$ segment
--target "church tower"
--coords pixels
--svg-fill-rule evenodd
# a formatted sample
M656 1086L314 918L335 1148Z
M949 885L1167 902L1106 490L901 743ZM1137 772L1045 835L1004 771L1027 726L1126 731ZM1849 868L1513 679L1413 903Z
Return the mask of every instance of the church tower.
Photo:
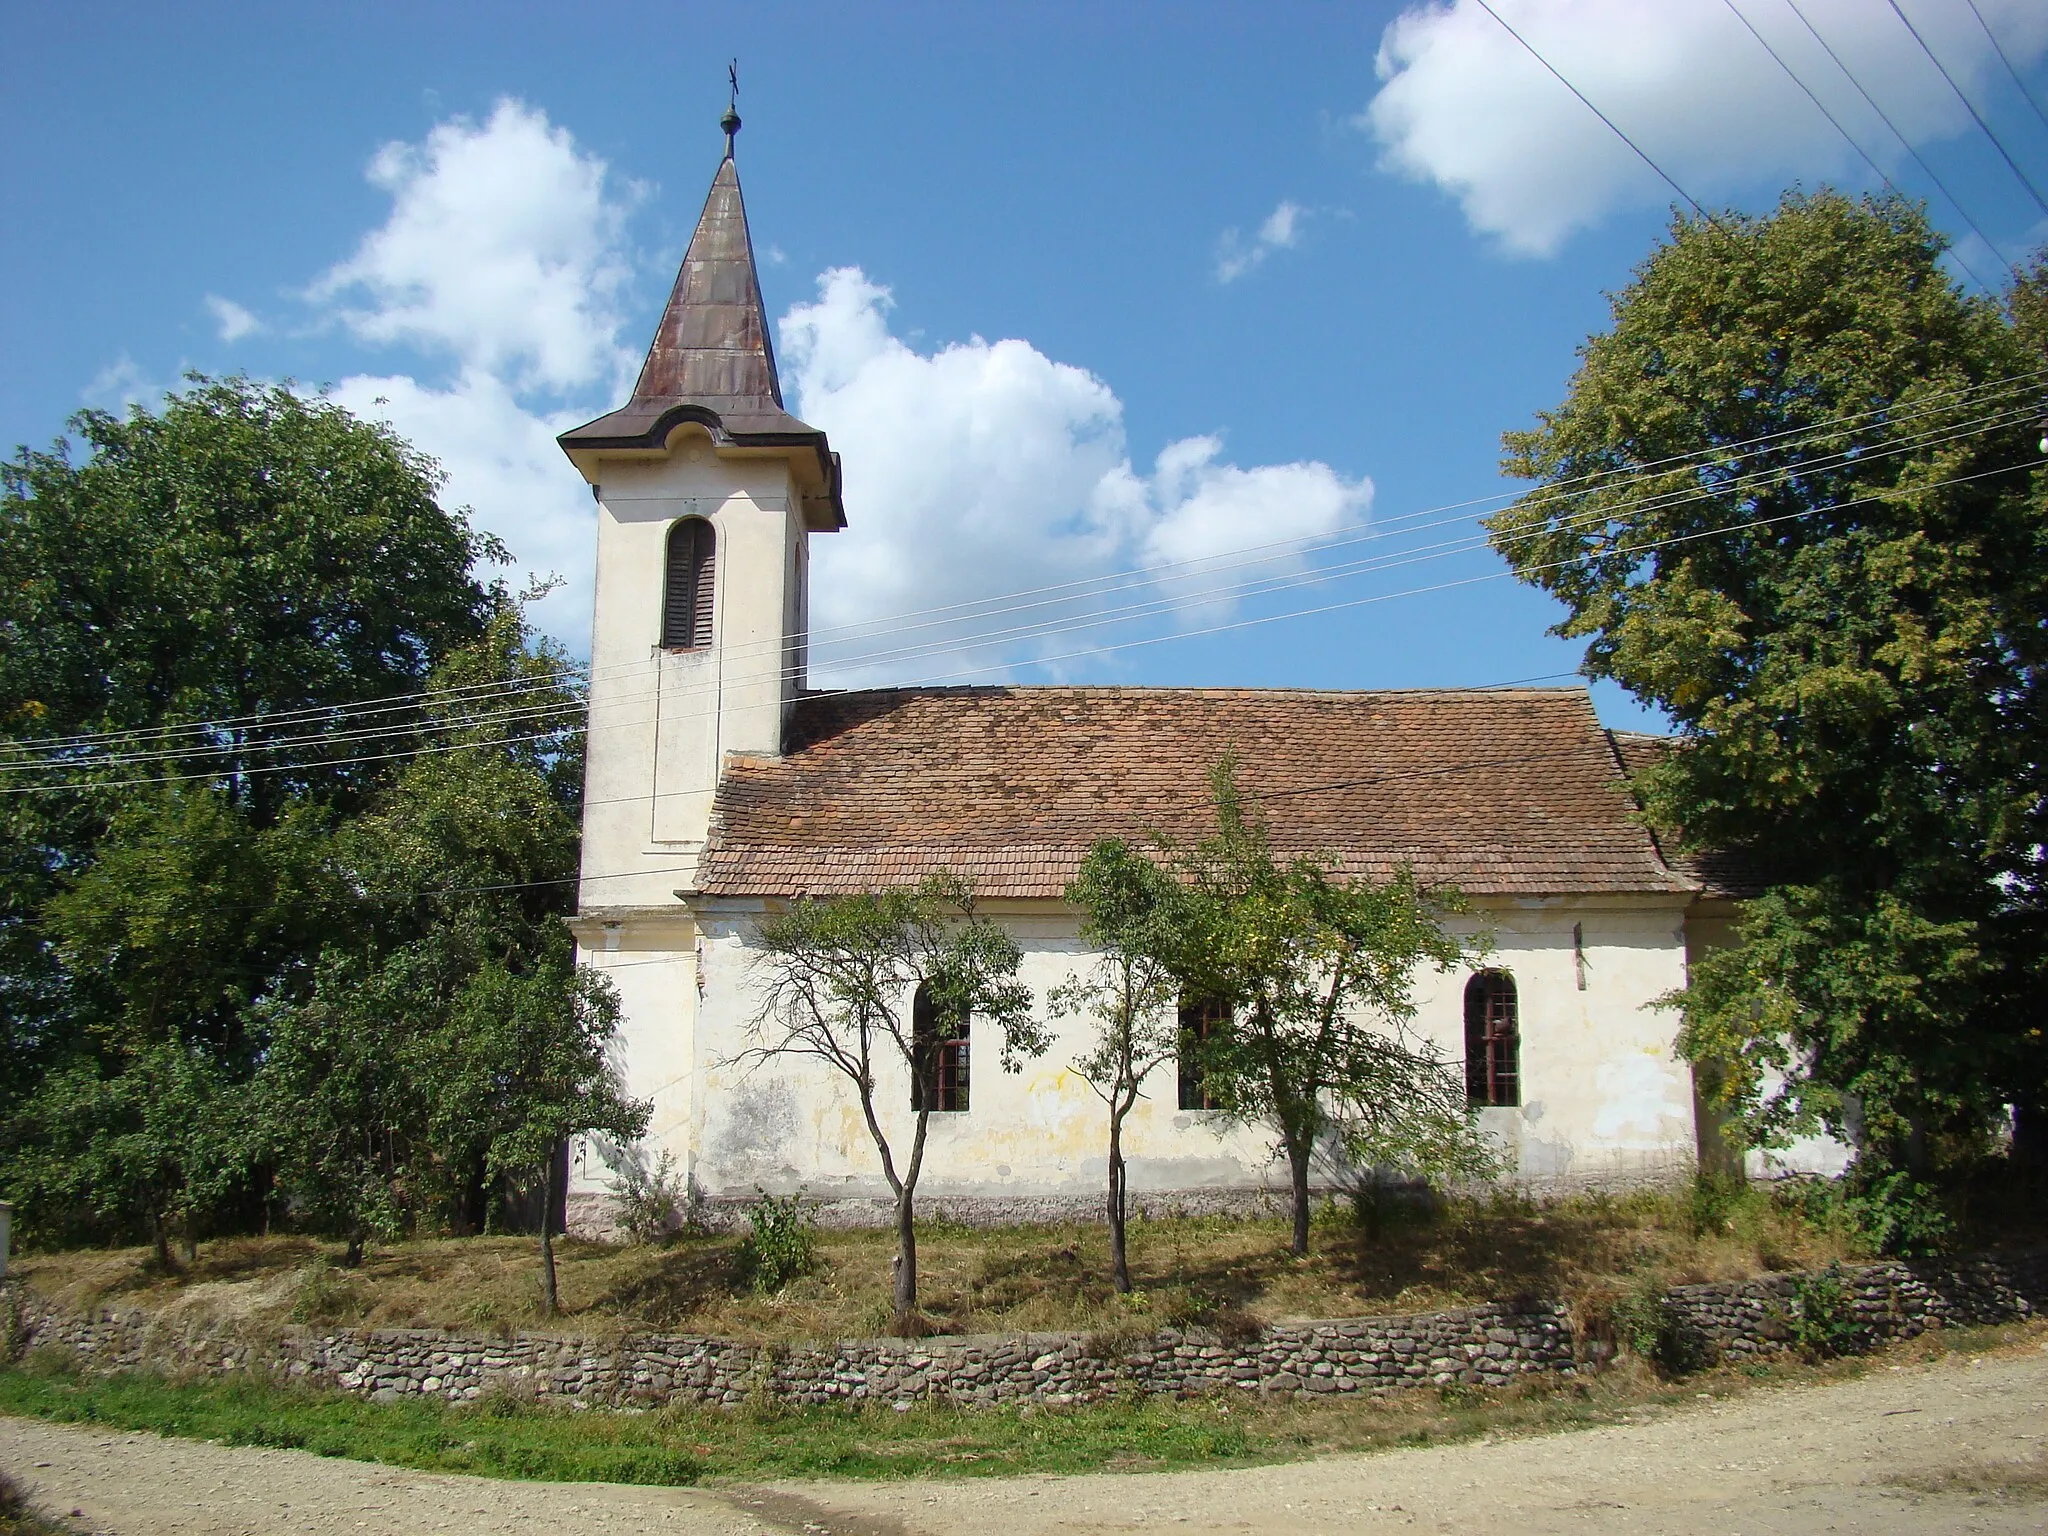
M586 916L673 909L705 841L713 792L727 754L778 755L788 708L805 687L809 535L845 527L837 461L823 434L785 412L733 152L739 117L727 110L727 147L629 403L560 437L561 446L591 485L599 516L580 911Z
M692 1127L702 1111L695 1035L702 984L697 926L680 893L693 889L719 775L731 755L780 756L788 710L805 689L810 534L844 528L839 463L824 434L785 412L733 153L739 115L729 108L723 120L727 147L628 404L559 437L561 447L590 484L599 513L578 917L572 923L583 961L612 976L623 1006L620 1041L628 1091L653 1101L650 1143L675 1153L680 1177L694 1173ZM571 1167L570 1218L602 1221L609 1172L583 1147Z

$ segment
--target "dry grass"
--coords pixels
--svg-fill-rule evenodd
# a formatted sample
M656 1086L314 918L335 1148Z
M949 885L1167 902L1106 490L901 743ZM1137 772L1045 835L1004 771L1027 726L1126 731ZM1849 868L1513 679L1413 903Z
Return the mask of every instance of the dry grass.
M1743 1197L1716 1230L1699 1233L1686 1195L1645 1193L1538 1204L1523 1201L1451 1202L1435 1213L1393 1216L1372 1235L1334 1206L1320 1214L1308 1258L1290 1258L1282 1221L1198 1218L1133 1221L1130 1246L1137 1294L1119 1298L1108 1281L1106 1229L1086 1224L977 1230L940 1222L920 1234L921 1307L932 1332L1093 1331L1112 1338L1160 1323L1204 1323L1225 1328L1292 1319L1415 1311L1527 1296L1581 1301L1621 1293L1649 1276L1666 1285L1817 1265L1846 1255L1840 1236L1811 1227L1761 1194ZM338 1248L297 1237L207 1242L189 1272L156 1274L144 1249L25 1256L18 1270L38 1291L71 1305L149 1306L196 1322L230 1318L245 1324L324 1323L494 1331L538 1329L536 1244L532 1238L449 1239L375 1247L360 1271L337 1269ZM750 1289L737 1236L682 1236L655 1246L558 1245L564 1315L553 1327L582 1334L656 1330L784 1340L866 1336L886 1332L892 1236L885 1232L820 1232L816 1270L769 1297Z

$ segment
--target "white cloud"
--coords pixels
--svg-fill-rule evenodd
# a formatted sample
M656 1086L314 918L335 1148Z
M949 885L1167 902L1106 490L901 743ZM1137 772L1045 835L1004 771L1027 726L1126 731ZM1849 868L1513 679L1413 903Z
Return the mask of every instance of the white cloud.
M843 683L935 677L1020 657L1054 657L1086 646L1101 630L990 639L991 630L1046 623L1069 624L1133 599L1160 601L1181 614L1226 610L1232 573L1183 573L1168 587L1116 594L1082 590L1056 606L972 617L911 630L878 621L1101 577L1133 565L1204 559L1332 532L1363 519L1372 495L1369 480L1347 480L1320 462L1241 468L1221 461L1220 440L1206 435L1171 443L1142 477L1128 458L1120 403L1107 384L1084 370L1051 360L1024 341L970 339L921 354L890 332L890 295L856 268L823 274L816 303L794 306L779 324L782 352L798 413L827 432L847 463L848 530L815 541L812 598L820 671ZM1300 554L1282 549L1258 574L1299 567ZM841 626L875 626L833 642L828 631ZM909 645L931 648L920 656L881 654Z
M1246 241L1240 229L1234 226L1226 229L1219 239L1216 272L1218 282L1230 283L1260 265L1272 251L1298 246L1309 210L1289 200L1283 200L1265 220L1250 241Z
M80 393L84 404L102 409L119 410L131 405L159 400L169 392L169 386L149 379L140 365L125 351L116 361L101 369Z
M1518 253L1544 255L1618 205L1668 202L1674 194L1634 153L1474 0L1431 0L1398 16L1383 34L1376 64L1382 87L1357 122L1381 142L1385 168L1440 186L1457 198L1472 226ZM1758 183L1860 172L1863 162L1720 0L1492 0L1498 14L1694 196L1710 201ZM1799 0L1800 7L1847 67L1916 145L1970 128L1965 110L1890 8L1864 0ZM1846 127L1888 170L1904 152L1784 0L1736 0L1743 12ZM1952 74L1980 101L2002 67L1968 7L1915 0L1905 8ZM2032 60L2048 48L2048 9L2035 0L1976 0L1985 20L2015 60Z
M220 340L230 344L264 330L265 326L251 311L239 304L214 294L207 294L204 301L215 319Z
M332 397L364 417L383 421L440 462L447 475L444 504L469 507L475 527L497 534L517 558L511 581L559 575L564 584L532 610L535 623L580 653L588 646L594 563L594 512L584 483L553 441L558 433L618 403L639 360L617 342L623 289L631 271L624 228L638 190L610 193L608 167L535 109L504 99L482 125L462 117L438 124L420 144L389 144L373 158L367 177L394 199L387 219L308 293L366 344L406 348L453 366L442 380L405 372L349 376Z
M624 254L623 225L637 188L620 197L608 192L606 162L578 150L571 135L537 110L506 98L482 125L462 117L438 124L421 144L388 143L371 161L367 178L395 200L389 219L312 286L315 301L340 305L340 317L360 339L373 344L402 343L490 373L524 391L614 387L638 360L617 345L618 301L632 271Z
M533 623L581 653L586 650L592 609L596 528L594 508L583 480L555 443L556 435L588 418L588 411L539 412L525 407L505 381L486 371L467 370L446 388L435 388L407 375L348 377L329 396L359 416L387 423L440 463L448 478L440 498L444 506L469 508L474 527L499 535L516 558L509 584L520 588L528 577L561 577L563 584L529 611Z

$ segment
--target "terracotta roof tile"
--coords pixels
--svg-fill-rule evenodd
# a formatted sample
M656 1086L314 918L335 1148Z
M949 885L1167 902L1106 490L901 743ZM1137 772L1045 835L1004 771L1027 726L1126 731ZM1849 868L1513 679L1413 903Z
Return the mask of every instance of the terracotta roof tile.
M794 708L783 758L733 758L721 779L698 884L707 895L828 895L912 880L943 867L971 875L985 897L1058 897L1092 842L1107 835L1195 842L1211 827L1207 771L1226 750L1239 755L1242 785L1263 804L1279 851L1331 855L1343 871L1383 876L1405 860L1426 880L1485 895L1687 891L1696 885L1667 868L1648 834L1628 818L1632 807L1614 752L1582 690L1340 692L1047 687L877 691L807 696Z
M1659 840L1660 850L1670 868L1701 888L1704 897L1740 900L1759 896L1770 882L1754 855L1735 850L1678 850L1680 834L1674 833ZM1631 776L1678 746L1679 738L1634 732L1612 731L1608 733L1625 771Z

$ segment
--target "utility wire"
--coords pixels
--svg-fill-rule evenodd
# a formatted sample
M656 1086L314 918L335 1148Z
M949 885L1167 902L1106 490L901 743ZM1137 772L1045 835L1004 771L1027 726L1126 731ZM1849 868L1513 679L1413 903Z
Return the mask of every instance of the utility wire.
M2044 127L2048 127L2048 112L2022 77L1983 15L1975 0L1964 0L2019 92L2032 108Z
M1798 0L1785 0L1787 4L1841 72L1934 185L1956 210L1958 214L1992 254L2014 272L2018 271L2017 265L2004 253L1970 214L1960 200L1855 75L1801 7Z
M41 757L32 761L0 762L0 774L31 772L51 768L112 767L156 761L188 762L209 756L242 758L253 754L415 738L440 732L463 731L584 711L585 702L580 695L488 714L463 716L441 722L364 730L83 757ZM868 654L854 660L869 665L895 660L914 660L938 652L1028 638L1040 638L1133 622L1177 605L1177 599L1146 600L1103 612ZM1420 563L1495 545L1493 538L1473 536L1274 578L1261 578L1205 594L1213 599L1238 598L1331 583L1353 576ZM1584 531L1616 519L1704 501L1721 501L1779 483L1792 468L1769 467L1741 474L1706 488L1695 487L1632 500L1620 507L1595 507L1521 538ZM1834 453L1796 465L1796 473L1809 476L1926 448L2033 418L2036 409L2031 400L2022 408L1930 430L1871 451ZM656 691L603 695L607 709L655 696ZM727 683L768 682L780 674L765 672L723 680ZM709 715L708 710L667 716L671 721ZM573 729L566 721L553 729L556 735Z
M1829 504L1600 551L1591 551L1517 571L1500 571L1295 610L1226 622L1199 629L1092 647L1043 660L1056 661L1134 649L1210 634L1238 631L1284 621L1518 576L1566 568L1594 555L1637 556L1725 534L1784 524L1825 512L1839 512L1855 506L1887 503L1903 495L1913 495L2048 464L2048 457ZM214 781L220 775L194 774L112 781L93 781L0 788L0 795L39 794ZM312 765L330 768L461 750L492 749L554 737L558 731L535 735L429 746ZM926 686L997 669L1006 664L995 663L923 678L897 687ZM245 776L298 770L306 764L283 764L243 769ZM585 806L643 801L651 797L636 795L605 801L584 801ZM676 795L703 792L709 785L668 792ZM619 723L620 727L656 723L651 720Z
M1978 382L1920 396L1909 411L1888 405L1676 455L1554 481L1528 492L1504 492L1423 509L1352 531L1310 540L1283 540L1237 552L1139 568L983 599L906 612L896 620L955 612L979 618L1034 605L1014 603L1008 610L993 605L1048 593L1073 591L1076 598L1100 594L1081 590L1109 583L1140 587L1177 570L1212 562L1214 571L1263 562L1256 551L1277 548L1285 554L1313 554L1414 530L1417 519L1519 497L1535 505L1607 479L1644 474L1696 462L1703 466L1750 447L1794 447L1800 439L1822 439L1845 433L1859 424L1888 416L1892 426L1935 412L1942 403L1979 395L2019 392L2048 376L2048 369ZM515 693L653 669L652 660L602 669L576 665L514 679L428 689L380 698L156 726L15 739L16 746L51 750L116 740L129 744L181 735L218 733L242 726L411 711L446 703L462 703L491 692ZM813 631L811 641L892 623L889 617ZM790 634L735 650L778 650L803 637ZM1464 519L1446 518L1419 527L1441 526ZM894 631L927 626L896 625Z
M165 761L185 763L209 756L243 758L256 753L392 741L412 742L437 730L460 731L584 712L583 699L576 697L491 714L462 717L439 724L286 737L267 742L216 745L83 758L51 757L0 764L0 772L23 773L55 768L70 771ZM1597 507L1521 537L1525 538L1588 531L1621 516L1637 516L1675 506L1725 500L1777 484L1787 472L1808 476L1925 448L2034 417L2032 402L2019 410L1936 429L1868 453L1839 453L1804 462L1793 469L1768 468L1739 475L1707 488L1692 487L1649 497L1638 497L1620 507ZM1494 544L1491 538L1475 536L1296 574L1244 583L1211 596L1254 595L1327 584L1356 575L1427 562ZM1124 605L1122 609L869 655L863 661L908 660L1015 637L1044 638L1132 622L1172 606L1168 601ZM658 690L628 694L604 693L601 703L608 710L657 696ZM542 740L574 733L577 721L570 718L522 740ZM716 711L708 709L665 715L668 722L707 717ZM653 722L635 720L607 723L601 729L637 728ZM766 672L725 682L766 682L777 676ZM318 760L281 767L321 767Z
M1793 83L1801 90L1835 130L1879 177L1887 188L1902 199L1905 195L1885 170L1848 130L1807 83L1795 72L1789 63L1764 36L1733 0L1724 0L1725 5ZM1956 251L1956 260L1986 295L1997 297L1999 290L1984 280Z
M1476 0L1477 4L1503 28L1527 52L1591 111L1658 176L1703 219L1719 228L1726 228L1695 199L1639 145L1494 9L1489 0Z
M1998 136L1896 0L1886 0L1890 8L1902 23L1998 153L2024 187L2044 216L2048 216L2048 200L2021 167Z

